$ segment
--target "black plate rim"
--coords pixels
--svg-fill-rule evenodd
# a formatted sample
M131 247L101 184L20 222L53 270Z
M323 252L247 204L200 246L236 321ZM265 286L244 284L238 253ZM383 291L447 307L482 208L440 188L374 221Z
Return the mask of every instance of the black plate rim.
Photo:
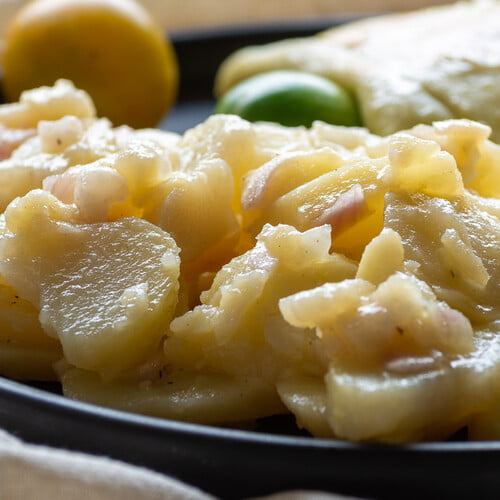
M371 496L372 492L380 493L380 498L407 498L421 498L436 488L454 492L454 498L469 497L464 484L478 488L484 498L488 497L490 485L500 491L500 477L497 473L497 465L500 461L500 441L462 441L415 443L400 445L350 443L345 441L264 433L181 422L134 414L69 399L21 382L12 381L0 376L0 427L30 442L107 455L169 474L224 498L238 498L233 487L218 485L224 474L219 468L233 465L225 454L237 443L235 454L242 460L261 460L263 464L244 463L248 471L237 472L235 481L246 486L246 496L271 493L284 487L316 485L320 488L341 493ZM189 57L197 53L211 41L215 40L217 50L233 50L235 44L246 44L256 36L259 41L319 31L329 25L339 24L357 19L361 16L342 16L332 19L308 20L304 22L250 25L194 30L172 31L171 38L179 52ZM211 90L206 87L213 75L213 67L196 68L187 61L184 65L191 79L202 77L198 83L204 88L193 89L181 96L183 101L211 98ZM399 467L400 474L389 487L381 485L378 475L384 467ZM310 469L321 464L321 460L340 469L329 478L322 477L320 472ZM83 432L95 427L102 442L94 442L76 434L72 427ZM284 453L292 457L287 461L294 473L280 472L276 459ZM408 482L416 480L424 463L426 476L412 494L407 489ZM251 475L262 471L267 466L277 477L262 477L262 484L256 484ZM357 484L353 466L361 468L364 483ZM186 470L187 464L194 462L202 471ZM131 449L121 441L129 435L132 441ZM449 464L444 471L439 467L444 457ZM156 440L162 448L147 450ZM301 461L312 462L304 472ZM107 426L115 426L110 436L106 435ZM38 418L34 423L30 418L30 412ZM215 476L210 479L205 469ZM187 450L180 450L186 441ZM451 480L457 474L459 481Z
M223 440L242 441L264 444L272 443L281 446L293 446L322 449L331 448L367 452L379 452L383 450L387 452L427 452L441 453L457 452L462 453L482 451L489 452L500 452L500 441L476 441L428 442L401 444L361 443L354 443L343 440L282 435L206 425L172 420L133 413L95 405L81 401L75 400L15 381L0 376L0 399L12 398L21 400L28 405L54 412L76 413L97 419L128 424L137 427L154 429L159 432L174 432L190 435L216 437Z

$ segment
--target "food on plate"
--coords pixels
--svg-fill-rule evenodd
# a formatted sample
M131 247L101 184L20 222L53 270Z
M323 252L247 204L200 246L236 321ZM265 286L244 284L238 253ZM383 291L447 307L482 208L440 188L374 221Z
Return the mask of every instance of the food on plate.
M8 25L3 46L2 71L4 95L10 101L17 101L22 91L45 85L52 85L58 78L67 78L91 95L99 116L107 117L116 126L124 124L138 128L156 126L173 105L177 95L178 79L178 66L174 50L164 31L141 5L133 0L33 0L20 8Z
M252 77L238 84L221 97L215 108L215 113L235 114L251 122L262 121L276 122L286 126L309 126L316 120L338 125L353 126L360 125L356 103L350 94L336 84L320 76L294 71L287 71L283 70L266 73Z
M222 64L217 75L215 89L217 96L221 96L239 82L257 74L284 69L308 72L328 78L351 91L358 101L363 124L372 132L379 135L386 135L423 123L454 118L467 118L487 124L492 128L492 139L500 142L500 113L498 105L500 101L500 35L498 29L500 18L500 4L495 0L459 2L412 12L374 17L330 29L312 37L296 38L259 46L246 47L235 52Z
M118 127L97 116L90 96L62 79L52 87L42 87L23 93L19 102L0 106L0 143L6 143L0 166L0 374L22 380L60 380L65 396L140 414L213 425L237 425L273 415L292 413L300 427L314 436L366 442L402 442L443 439L466 427L472 439L499 439L500 353L500 146L490 140L490 127L464 118L423 124L383 137L361 128L314 122L311 127L286 127L266 122L252 123L234 115L217 114L182 135L159 130Z

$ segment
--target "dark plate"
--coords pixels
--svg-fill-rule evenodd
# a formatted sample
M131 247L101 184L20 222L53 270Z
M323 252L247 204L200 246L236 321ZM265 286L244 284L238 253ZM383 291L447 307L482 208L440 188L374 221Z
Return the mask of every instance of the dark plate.
M225 499L240 498L271 493L289 489L313 489L381 499L462 498L496 498L500 496L500 442L469 443L460 441L399 446L361 445L295 435L289 419L277 418L260 422L257 431L246 431L187 424L129 414L66 399L59 395L57 385L30 386L0 378L0 426L28 441L109 456L169 474ZM237 48L249 44L263 43L288 37L308 35L333 24L346 21L338 18L318 22L314 21L294 25L264 26L222 31L179 33L173 36L183 76L179 105L162 124L162 128L181 132L209 116L213 106L212 93L213 78L217 67L226 56Z

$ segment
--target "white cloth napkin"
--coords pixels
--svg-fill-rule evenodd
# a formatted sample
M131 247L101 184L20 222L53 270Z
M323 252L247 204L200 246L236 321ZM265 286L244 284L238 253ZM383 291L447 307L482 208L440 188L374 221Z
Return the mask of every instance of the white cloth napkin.
M0 429L0 499L5 500L117 500L139 499L144 500L213 500L213 497L171 478L152 471L107 458L94 456L36 445L27 444Z
M0 500L168 500L216 500L214 497L168 476L143 468L124 463L113 459L26 443L0 429ZM339 500L345 497L318 492L295 491L272 495L273 500Z

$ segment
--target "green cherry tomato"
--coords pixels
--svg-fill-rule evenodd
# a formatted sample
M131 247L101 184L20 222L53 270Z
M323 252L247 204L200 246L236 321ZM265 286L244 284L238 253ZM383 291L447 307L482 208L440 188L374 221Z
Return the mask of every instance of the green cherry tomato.
M318 120L337 125L352 126L357 126L361 125L356 101L350 93L335 83L323 77L307 73L295 71L279 70L254 76L239 83L224 94L215 107L215 113L235 114L251 122L262 121L276 122L286 126L303 126L310 127L313 121Z

